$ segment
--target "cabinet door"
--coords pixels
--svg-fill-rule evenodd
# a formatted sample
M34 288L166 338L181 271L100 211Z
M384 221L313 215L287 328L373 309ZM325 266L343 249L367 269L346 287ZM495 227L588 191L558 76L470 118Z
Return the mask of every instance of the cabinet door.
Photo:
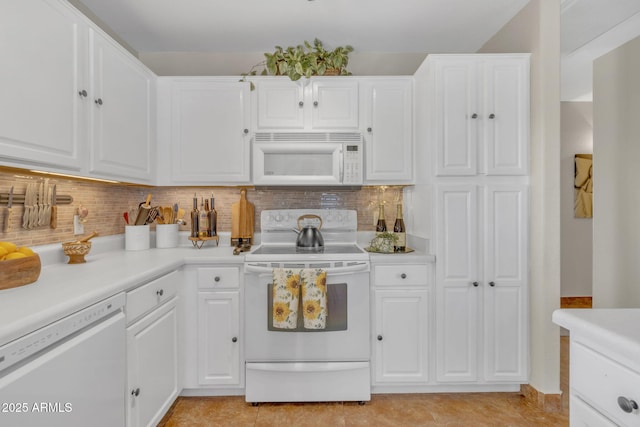
M198 299L198 380L201 385L241 385L240 340L239 291L230 292L199 292Z
M617 427L618 425L606 417L575 395L570 395L570 423L571 427Z
M177 352L177 325L176 304L174 300L135 323L127 329L127 395L128 402L127 411L127 423L128 427L141 426L155 426L172 404L178 393Z
M484 347L485 377L487 381L509 381L514 382L527 380L528 329L527 324L527 240L528 197L526 185L493 185L486 187L484 249L484 263L485 279L483 283L484 299Z
M354 80L334 79L316 80L312 80L312 125L313 129L358 129L358 82Z
M427 351L428 333L428 314L429 292L426 288L418 290L375 290L375 299L376 320L375 331L375 383L406 383L428 382L428 363Z
M434 62L433 72L434 86L434 109L433 113L436 151L436 175L441 176L466 175L476 175L478 162L477 158L478 130L480 113L478 99L477 62L472 59L439 59Z
M304 91L302 85L287 79L277 79L275 80L262 80L256 83L257 113L257 127L261 129L304 129Z
M174 81L172 89L171 134L171 174L173 183L188 184L248 183L250 178L249 116L250 112L249 93L249 84L244 82L218 81L206 81L196 79Z
M436 342L437 352L436 361L438 381L477 381L478 340L479 328L478 306L480 299L481 286L478 268L478 187L472 184L460 185L440 185L437 189L437 231L436 256L437 260L436 309L437 323Z
M483 97L482 120L484 133L483 137L486 153L487 175L528 175L529 157L529 58L506 58L504 59L491 59L483 62Z
M366 175L364 180L368 183L397 181L411 182L413 178L412 100L412 83L410 79L377 81L367 81L361 82L361 90L363 101L360 106L361 112L363 133L365 137Z
M81 111L87 100L78 93L89 88L81 86L85 69L82 64L86 60L82 50L86 28L72 10L62 2L45 0L3 1L0 17L0 54L4 59L0 68L0 162L17 166L47 165L68 170L80 170L82 161L79 142L85 139L80 133Z
M91 164L90 171L92 175L111 177L118 179L146 182L152 180L152 143L154 135L152 128L152 93L153 75L112 41L96 31L89 30L90 43L92 87L90 91L90 97L92 104L90 125L92 134L91 147Z

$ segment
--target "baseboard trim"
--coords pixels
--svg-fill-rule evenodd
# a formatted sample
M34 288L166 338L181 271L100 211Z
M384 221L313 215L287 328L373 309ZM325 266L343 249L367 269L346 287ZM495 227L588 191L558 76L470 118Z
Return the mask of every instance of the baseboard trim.
M530 402L546 412L560 412L563 410L562 399L562 394L547 394L540 392L529 384L522 384L520 388L521 394Z

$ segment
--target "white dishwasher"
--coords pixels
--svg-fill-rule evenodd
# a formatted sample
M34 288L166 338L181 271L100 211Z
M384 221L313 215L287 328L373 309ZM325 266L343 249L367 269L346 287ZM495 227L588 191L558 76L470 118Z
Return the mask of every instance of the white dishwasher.
M123 311L126 296L122 293L84 309L0 347L0 425L28 427L34 426L65 427L103 426L108 427L125 426L125 390L126 354L125 317Z

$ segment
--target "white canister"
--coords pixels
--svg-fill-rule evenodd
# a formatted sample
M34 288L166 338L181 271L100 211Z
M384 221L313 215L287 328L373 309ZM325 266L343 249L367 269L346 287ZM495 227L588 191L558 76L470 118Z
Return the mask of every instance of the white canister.
M178 224L156 224L156 248L174 248L178 246Z
M125 249L134 251L137 250L146 250L150 248L150 225L139 225L137 226L133 225L131 226L125 226Z

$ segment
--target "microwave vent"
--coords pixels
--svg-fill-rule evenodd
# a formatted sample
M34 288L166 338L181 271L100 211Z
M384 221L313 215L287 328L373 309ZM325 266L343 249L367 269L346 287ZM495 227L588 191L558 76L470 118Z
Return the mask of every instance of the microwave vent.
M355 132L329 132L325 133L313 132L278 132L274 133L268 132L259 132L254 134L254 141L263 143L266 142L298 142L302 143L307 142L322 142L345 143L358 143L362 142L362 137L361 133Z

